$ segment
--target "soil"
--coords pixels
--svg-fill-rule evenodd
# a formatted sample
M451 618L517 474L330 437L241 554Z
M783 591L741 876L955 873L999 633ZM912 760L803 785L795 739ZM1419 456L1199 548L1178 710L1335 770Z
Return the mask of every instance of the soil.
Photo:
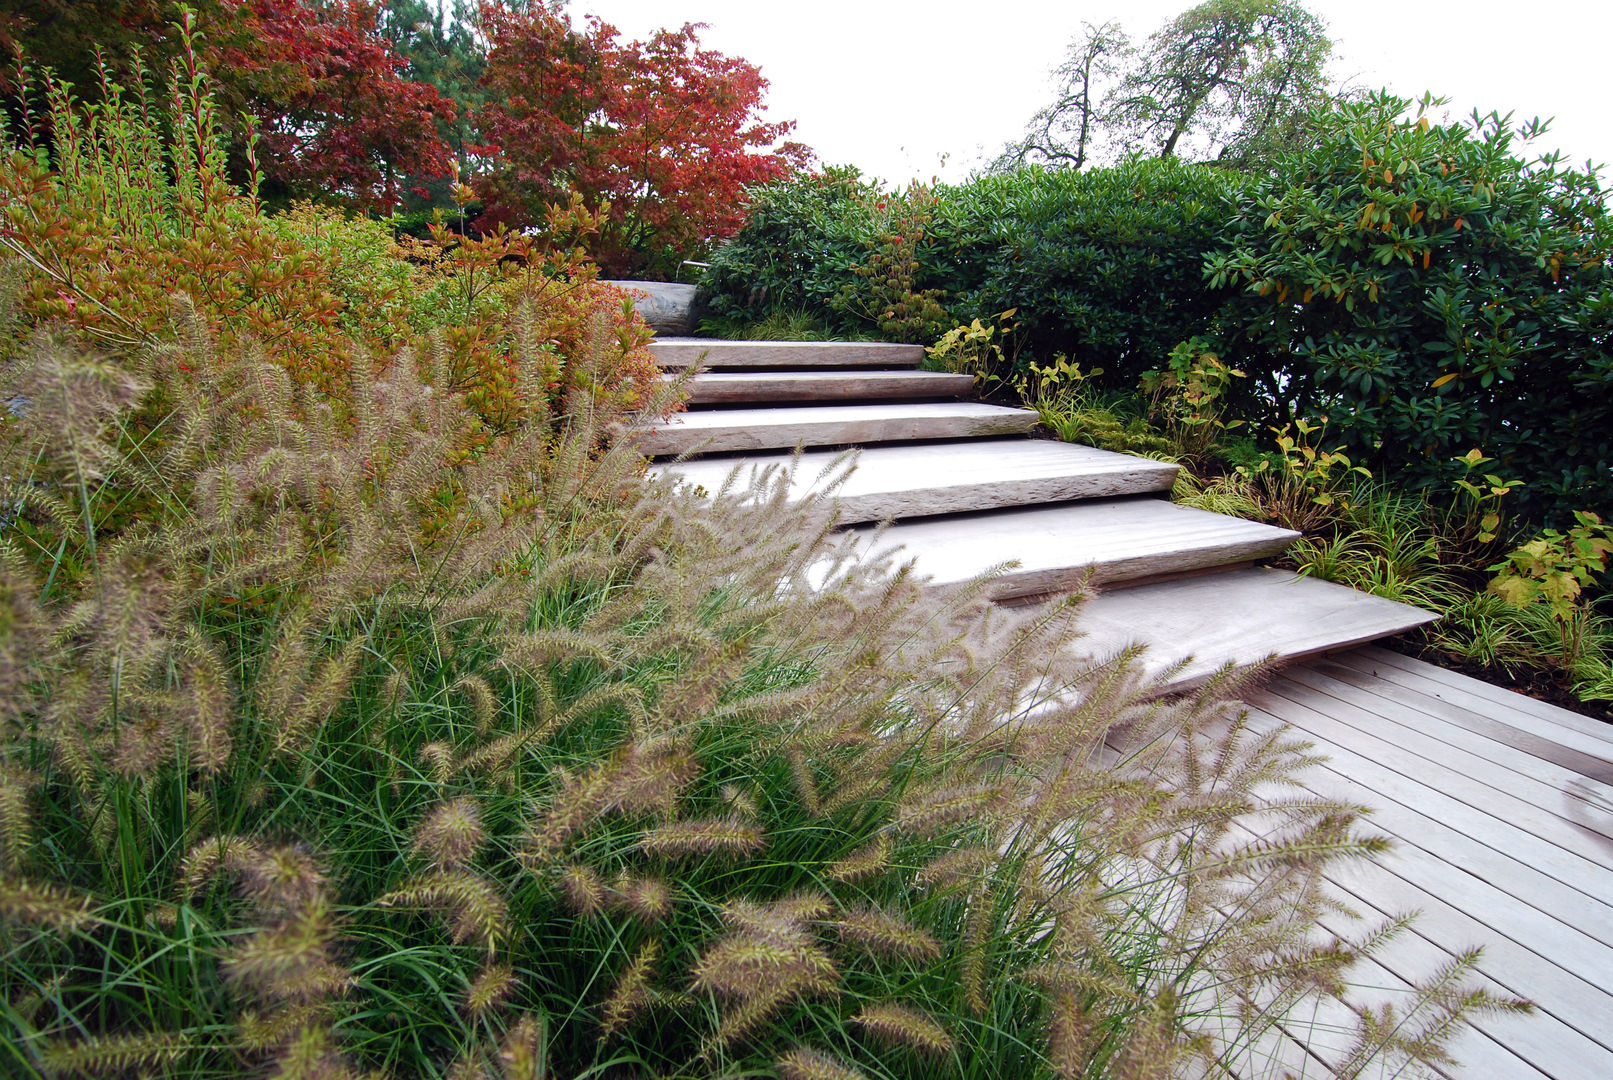
M1396 638L1377 642L1381 647L1513 691L1584 716L1613 724L1613 703L1589 702L1581 701L1558 673L1543 670L1521 669L1512 675L1500 667L1488 667L1454 656L1417 641Z

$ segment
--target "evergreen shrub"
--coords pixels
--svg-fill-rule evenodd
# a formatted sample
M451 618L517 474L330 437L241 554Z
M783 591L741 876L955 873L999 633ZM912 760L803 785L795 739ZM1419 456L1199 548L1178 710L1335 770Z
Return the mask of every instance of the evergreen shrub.
M1522 153L1533 127L1517 132L1495 114L1466 124L1436 125L1405 100L1384 94L1319 114L1312 146L1278 159L1268 180L1243 192L1222 251L1207 262L1211 286L1241 285L1243 294L1223 315L1222 328L1261 355L1271 401L1287 416L1325 415L1354 456L1382 475L1416 487L1443 486L1455 476L1457 458L1476 446L1498 461L1497 471L1526 481L1514 499L1524 516L1571 523L1573 509L1613 510L1613 233L1598 176Z

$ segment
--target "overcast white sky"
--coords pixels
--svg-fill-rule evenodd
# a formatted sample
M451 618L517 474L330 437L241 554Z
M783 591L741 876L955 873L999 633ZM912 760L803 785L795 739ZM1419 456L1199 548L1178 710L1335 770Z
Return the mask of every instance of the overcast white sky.
M1083 22L1119 21L1138 42L1195 0L697 0L572 0L573 15L597 14L630 38L686 22L707 22L704 45L755 62L770 81L768 118L797 120L796 138L814 148L825 163L858 165L865 173L893 182L936 176L958 181L997 152L1050 96L1051 74ZM1474 108L1556 119L1539 149L1562 149L1576 164L1613 162L1613 0L1312 0L1305 6L1325 19L1336 45L1335 75L1358 86L1391 88L1408 97L1430 90L1452 99L1450 112L1463 117Z

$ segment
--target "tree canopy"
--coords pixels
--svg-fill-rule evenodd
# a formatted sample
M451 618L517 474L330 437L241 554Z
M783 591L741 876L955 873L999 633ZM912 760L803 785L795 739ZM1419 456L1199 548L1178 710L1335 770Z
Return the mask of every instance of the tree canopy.
M1333 51L1323 20L1293 0L1206 0L1166 23L1139 47L1132 47L1123 29L1114 23L1090 26L1071 45L1067 60L1055 73L1055 100L1032 118L1024 138L1008 147L998 164L1006 167L1031 161L1082 168L1100 146L1109 153L1211 160L1234 166L1248 165L1292 144L1310 108L1327 97L1325 69Z
M615 28L595 18L575 26L560 0L259 0L114 0L93 5L65 0L13 0L0 15L0 46L15 57L0 73L0 95L15 130L26 115L50 116L42 106L51 88L93 104L115 87L142 85L140 71L166 73L183 48L175 26L187 6L194 29L188 40L199 68L208 72L228 131L235 180L254 179L269 205L311 198L380 212L447 205L454 174L485 204L475 227L530 227L545 222L547 205L577 197L603 223L591 251L609 273L662 274L740 226L748 185L782 175L811 155L785 138L793 125L761 118L766 82L757 66L701 46L697 24L658 31L644 40L623 40Z

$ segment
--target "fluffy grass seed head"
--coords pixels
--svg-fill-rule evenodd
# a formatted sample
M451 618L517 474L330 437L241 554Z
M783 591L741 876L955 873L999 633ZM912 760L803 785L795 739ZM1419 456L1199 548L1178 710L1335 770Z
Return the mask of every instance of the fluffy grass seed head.
M462 869L472 862L487 837L482 825L480 805L473 796L459 796L430 810L414 830L411 852L422 857L435 869L446 871Z
M782 1080L868 1080L864 1073L821 1051L805 1047L797 1047L782 1054L776 1063Z
M931 934L881 909L868 907L846 913L831 923L842 941L882 957L924 963L937 959L941 952L940 945Z
M756 825L733 817L679 819L647 830L639 838L637 849L647 855L667 859L676 859L719 855L739 857L756 854L766 846L763 831Z
M851 1018L853 1023L878 1040L888 1045L904 1045L927 1054L944 1055L953 1049L953 1037L932 1018L919 1010L895 1003L886 1002L866 1006Z
M513 969L508 964L490 963L479 972L467 988L464 1001L464 1011L469 1017L478 1018L490 1012L506 1001L518 987L518 979Z

